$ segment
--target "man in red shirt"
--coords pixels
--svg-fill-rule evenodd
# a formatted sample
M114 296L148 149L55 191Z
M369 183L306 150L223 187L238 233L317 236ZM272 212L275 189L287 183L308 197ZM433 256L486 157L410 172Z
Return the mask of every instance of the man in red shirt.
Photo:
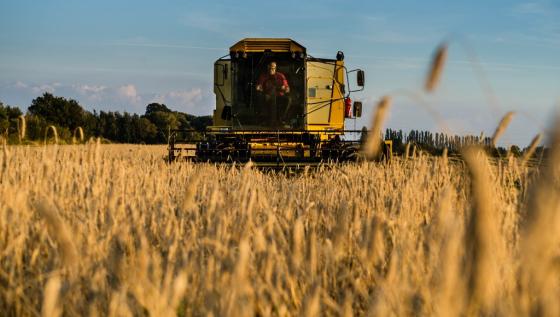
M261 74L257 82L256 90L264 93L268 95L272 95L283 96L287 93L289 93L289 86L286 78L284 74L276 71L277 66L275 61L269 63L268 68L268 73Z
M257 80L256 91L264 94L264 100L261 101L261 111L268 114L272 125L279 125L278 111L280 106L287 109L289 105L289 99L287 95L290 91L289 85L285 75L281 72L277 72L277 67L276 62L273 61L268 64L268 72L261 74Z

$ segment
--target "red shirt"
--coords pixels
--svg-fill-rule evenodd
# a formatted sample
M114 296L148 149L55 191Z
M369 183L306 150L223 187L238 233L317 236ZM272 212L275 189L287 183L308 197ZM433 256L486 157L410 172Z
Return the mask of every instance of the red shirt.
M282 96L286 93L280 88L284 86L289 89L289 86L285 75L279 72L276 72L275 75L270 75L269 73L265 73L261 74L257 82L257 85L261 85L264 93L271 95L275 93L280 96ZM274 91L276 88L276 92Z

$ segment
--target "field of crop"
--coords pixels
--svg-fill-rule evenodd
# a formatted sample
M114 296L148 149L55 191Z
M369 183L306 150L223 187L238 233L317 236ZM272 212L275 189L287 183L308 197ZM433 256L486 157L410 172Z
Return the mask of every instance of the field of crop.
M556 145L542 170L526 167L514 158L491 163L475 148L464 153L465 161L449 161L444 157L418 156L408 160L396 158L390 163L368 163L324 168L295 175L265 173L250 167L219 167L186 163L166 164L164 146L103 145L93 144L66 146L6 146L0 154L0 315L35 316L172 316L177 315L216 316L366 315L383 316L525 315L560 316L560 226L559 149Z

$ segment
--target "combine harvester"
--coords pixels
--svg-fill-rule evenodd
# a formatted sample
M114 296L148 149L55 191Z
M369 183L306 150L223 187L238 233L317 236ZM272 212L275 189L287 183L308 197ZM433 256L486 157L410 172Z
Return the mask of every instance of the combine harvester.
M230 48L229 54L214 62L214 92L216 96L216 107L213 114L213 125L203 132L191 130L171 130L169 136L168 158L170 162L184 159L196 162L227 163L245 163L251 161L258 166L279 168L311 166L329 162L339 162L356 161L368 130L345 130L345 119L355 119L362 114L362 102L351 102L350 94L364 89L365 75L363 69L349 70L344 66L344 54L340 50L334 59L315 58L307 54L306 48L291 39L248 38L238 42ZM385 159L391 158L392 141L385 141L383 155ZM349 87L349 76L356 74L356 88Z

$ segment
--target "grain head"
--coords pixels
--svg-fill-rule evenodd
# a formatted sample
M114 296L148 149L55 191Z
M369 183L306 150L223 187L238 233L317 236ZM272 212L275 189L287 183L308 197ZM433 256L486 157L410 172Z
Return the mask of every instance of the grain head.
M516 112L510 111L505 114L499 123L491 139L492 145L494 147L496 146L497 142L499 139L503 134L507 128L511 121L515 113Z
M443 43L437 48L433 56L428 74L425 81L425 90L428 92L433 92L437 87L441 79L441 78L447 57L448 47L447 43Z
M368 160L372 160L376 158L380 154L381 144L381 139L380 137L383 125L387 116L393 99L389 96L384 96L378 103L372 119L372 127L371 131L366 140L364 147L364 152L365 156Z

